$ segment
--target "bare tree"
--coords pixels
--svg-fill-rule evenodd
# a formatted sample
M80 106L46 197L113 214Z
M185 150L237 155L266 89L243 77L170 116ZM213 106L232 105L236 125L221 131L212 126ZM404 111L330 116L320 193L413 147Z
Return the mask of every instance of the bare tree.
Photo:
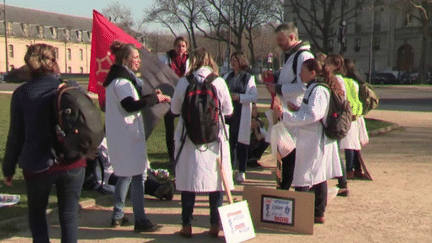
M192 48L196 48L197 46L196 41L195 26L201 22L201 19L200 15L205 8L206 4L204 0L160 0L155 2L155 5L147 12L147 16L144 20L144 22L152 22L159 23L167 27L173 35L177 37L177 34L172 26L179 25L183 26L187 33L191 44Z
M420 21L423 38L422 39L422 49L420 59L419 78L422 83L426 82L428 68L431 68L431 61L430 56L431 52L432 28L429 23L432 19L432 0L401 0L396 2L394 6L395 6L405 13L411 13L417 10L418 14L410 15L414 18Z
M348 21L356 16L357 13L364 4L366 0L361 0L355 1L355 5L351 6L351 7L343 5L341 7L341 12L335 7L345 3L345 1L337 0L315 0L311 1L297 0L289 0L289 8L291 9L295 19L299 19L297 25L301 24L305 32L299 34L304 34L308 36L315 47L320 51L325 53L329 53L329 40L337 35L336 28L333 26L338 26L342 23L341 15L344 21Z
M107 17L110 21L118 25L119 27L124 28L131 29L134 23L131 8L125 6L117 1L110 4L107 7L102 10L102 14Z

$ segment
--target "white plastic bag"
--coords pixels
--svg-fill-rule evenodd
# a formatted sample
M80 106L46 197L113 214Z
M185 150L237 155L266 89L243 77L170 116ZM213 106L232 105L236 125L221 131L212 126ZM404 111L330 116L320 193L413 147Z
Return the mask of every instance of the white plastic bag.
M271 133L271 145L272 153L275 158L277 158L277 154L279 151L281 158L282 158L286 156L296 147L294 142L289 132L283 122L278 122L278 123L272 126Z

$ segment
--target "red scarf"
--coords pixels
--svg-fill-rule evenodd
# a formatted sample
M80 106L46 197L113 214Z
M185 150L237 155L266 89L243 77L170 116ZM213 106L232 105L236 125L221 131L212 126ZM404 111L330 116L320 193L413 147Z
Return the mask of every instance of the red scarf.
M180 77L184 76L186 69L186 62L188 58L188 54L186 53L181 56L180 56L173 50L172 50L168 52L168 55L171 60L170 63L171 69Z

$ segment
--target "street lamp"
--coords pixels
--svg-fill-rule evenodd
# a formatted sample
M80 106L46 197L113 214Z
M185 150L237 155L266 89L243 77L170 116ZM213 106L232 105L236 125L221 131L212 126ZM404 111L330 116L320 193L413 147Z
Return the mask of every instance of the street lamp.
M6 66L6 72L8 72L8 66L9 68L8 59L8 43L7 39L8 35L7 23L6 16L6 9L5 0L3 0L4 4L4 11L3 9L4 14L4 18L5 34L5 50Z

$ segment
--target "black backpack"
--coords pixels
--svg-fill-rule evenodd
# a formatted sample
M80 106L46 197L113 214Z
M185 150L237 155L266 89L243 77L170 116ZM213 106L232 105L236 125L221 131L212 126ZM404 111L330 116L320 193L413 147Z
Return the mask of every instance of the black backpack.
M192 142L196 145L200 145L210 143L215 141L218 139L219 129L220 106L216 91L211 82L219 76L211 74L202 82L198 82L194 76L191 74L186 77L189 84L186 90L181 112L184 122L184 126L186 130L186 133Z
M101 142L105 134L104 127L100 111L87 94L80 88L76 82L71 81L61 83L54 97L54 115L56 124L54 126L57 139L53 147L59 164L71 164L83 158L97 153L97 149Z
M325 135L330 139L339 140L346 136L351 127L352 117L352 113L350 105L348 101L333 91L327 84L323 83L317 83L313 87L309 94L308 98L303 100L304 103L308 104L308 100L314 88L319 85L326 87L330 92L330 98L329 107L326 119L326 124L321 120L324 130Z

